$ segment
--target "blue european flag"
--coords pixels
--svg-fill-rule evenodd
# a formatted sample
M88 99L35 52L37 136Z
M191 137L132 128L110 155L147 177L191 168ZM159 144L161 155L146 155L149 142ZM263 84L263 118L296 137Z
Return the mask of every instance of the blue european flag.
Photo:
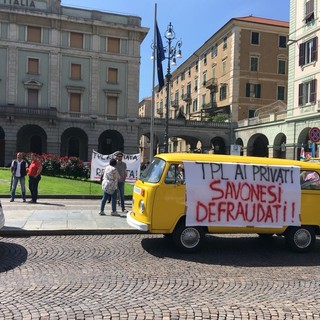
M158 27L157 22L156 25L157 42L156 46L157 52L157 58L156 56L157 62L157 69L159 88L158 86L158 91L162 91L161 90L164 85L164 79L162 65L162 61L165 60L164 48L163 45L162 40Z

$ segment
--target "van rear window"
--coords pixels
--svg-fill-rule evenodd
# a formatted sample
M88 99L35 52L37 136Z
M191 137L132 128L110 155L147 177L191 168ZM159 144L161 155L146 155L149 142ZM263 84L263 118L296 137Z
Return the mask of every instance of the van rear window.
M140 180L146 182L152 183L156 183L160 180L164 170L165 166L165 161L159 158L154 158L147 168L144 170L140 177Z

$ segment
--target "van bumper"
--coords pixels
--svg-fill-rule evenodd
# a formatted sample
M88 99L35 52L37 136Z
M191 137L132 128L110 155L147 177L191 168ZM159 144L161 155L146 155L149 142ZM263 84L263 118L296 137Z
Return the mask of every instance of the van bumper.
M132 227L140 231L147 232L149 228L148 224L143 223L136 220L133 216L133 212L131 210L127 215L127 223Z

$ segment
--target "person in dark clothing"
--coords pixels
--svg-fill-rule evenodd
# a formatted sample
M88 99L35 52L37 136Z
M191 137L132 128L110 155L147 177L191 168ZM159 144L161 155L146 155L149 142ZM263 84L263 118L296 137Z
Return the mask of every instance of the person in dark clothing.
M25 177L27 173L27 169L28 165L26 161L23 158L22 152L18 152L17 155L17 159L16 159L12 161L10 169L12 174L11 187L11 197L10 202L13 202L15 198L16 187L17 187L18 182L20 182L21 192L23 202L26 202L26 194L25 181Z

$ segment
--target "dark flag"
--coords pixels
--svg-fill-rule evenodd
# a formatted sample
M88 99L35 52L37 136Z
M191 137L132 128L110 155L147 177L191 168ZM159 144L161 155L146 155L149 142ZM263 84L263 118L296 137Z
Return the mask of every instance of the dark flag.
M159 88L158 86L158 91L162 91L161 90L164 85L164 78L163 74L162 61L165 60L165 56L164 51L162 40L158 27L157 22L156 24L157 43L156 45L157 55L156 59L157 61L157 69Z

